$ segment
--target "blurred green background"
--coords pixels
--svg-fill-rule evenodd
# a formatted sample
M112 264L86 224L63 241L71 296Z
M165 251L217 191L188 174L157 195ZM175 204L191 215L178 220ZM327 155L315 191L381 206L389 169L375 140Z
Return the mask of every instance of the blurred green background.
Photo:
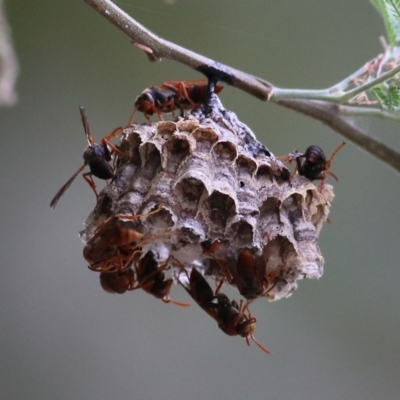
M8 399L216 399L398 399L400 390L400 276L399 175L349 143L337 156L332 169L338 176L330 223L323 228L320 244L325 257L325 274L320 281L304 281L291 298L274 303L260 300L251 307L258 320L256 338L274 352L268 357L253 344L249 349L242 339L225 336L204 312L195 306L185 309L163 303L141 291L111 296L100 288L97 275L87 269L78 232L96 201L87 184L79 176L54 210L47 206L57 190L82 163L82 153L86 143L77 107L84 104L96 140L128 121L136 96L146 87L168 80L201 79L199 73L172 62L151 63L123 34L81 1L6 0L6 6L21 67L18 105L1 109L1 182L0 399ZM338 1L180 0L169 6L161 0L126 0L119 5L158 35L229 65L264 78L282 87L325 88L344 78L381 51L378 39L384 32L382 20L367 0ZM256 99L228 86L221 94L222 102L254 130L260 139L276 156L317 143L329 154L343 139L319 122ZM372 134L400 149L398 124L367 119L355 121ZM188 301L188 296L179 288L174 288L173 299Z

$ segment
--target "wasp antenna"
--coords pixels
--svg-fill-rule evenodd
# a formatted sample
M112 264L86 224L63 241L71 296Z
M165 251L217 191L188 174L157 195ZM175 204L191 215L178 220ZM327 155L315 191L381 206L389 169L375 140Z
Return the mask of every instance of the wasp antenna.
M263 351L268 354L272 354L272 352L268 349L262 345L255 339L254 335L250 335L251 338L258 347Z
M332 172L331 171L327 171L324 173L331 175L337 182L339 180L337 176Z
M342 142L334 151L331 156L327 162L327 164L328 170L333 159L340 150L345 146L346 142ZM333 176L338 180L332 173L331 175Z
M178 306L183 307L188 307L192 306L188 303L181 302L174 300L173 300L168 297L168 301L165 301L163 298L163 301L167 303L171 303Z
M132 125L133 123L133 119L136 112L139 106L136 106L133 111L128 121L128 123L126 127L128 127Z
M59 190L52 200L50 204L50 207L54 209L56 206L58 202L61 197L70 186L78 174L85 168L86 164L83 164L74 174Z
M85 108L82 106L79 107L82 122L84 129L85 134L87 138L87 140L89 145L93 145L94 144L94 140L90 132L90 130L87 117L85 113Z

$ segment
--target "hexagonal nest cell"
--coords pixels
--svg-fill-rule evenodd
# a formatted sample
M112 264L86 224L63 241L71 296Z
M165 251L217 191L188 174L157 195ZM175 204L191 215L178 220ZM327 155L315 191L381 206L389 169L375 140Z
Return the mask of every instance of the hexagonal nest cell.
M327 219L333 194L332 187L325 183L319 188L307 179L293 173L261 143L246 125L239 121L234 113L223 108L219 101L215 101L211 109L199 108L186 114L176 122L166 121L133 125L125 129L119 147L127 157L117 156L115 162L115 175L112 181L100 194L96 207L86 221L82 236L86 245L84 254L91 268L104 274L122 274L134 265L135 274L129 272L123 279L133 287L140 287L155 295L157 291L152 285L156 280L168 282L168 288L158 289L159 298L166 299L172 284L188 280L194 266L204 277L236 287L241 295L250 300L260 297L276 300L290 295L297 287L297 280L307 278L318 278L322 275L324 262L318 243L318 236L323 224ZM152 284L136 284L137 265L146 264L140 271L151 278ZM152 254L153 263L144 260L145 254Z

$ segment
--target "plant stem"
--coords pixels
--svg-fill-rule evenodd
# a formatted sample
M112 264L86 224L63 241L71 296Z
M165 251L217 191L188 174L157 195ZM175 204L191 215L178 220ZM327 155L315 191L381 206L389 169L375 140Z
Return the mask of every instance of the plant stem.
M269 82L263 79L232 68L170 42L159 37L140 24L109 0L83 0L127 35L138 47L145 51L151 60L166 58L183 64L200 72L206 68L213 71L217 75L218 79L244 91L264 101L271 101L321 121L374 156L393 168L400 173L400 153L362 131L348 122L342 117L341 113L349 115L351 109L332 103L341 103L350 99L356 95L387 79L400 71L400 65L382 75L345 93L345 85L355 79L358 72L362 73L367 70L365 65L355 73L329 89L317 90L282 89L274 86ZM371 110L370 106L363 111L359 108L357 112L376 116L379 114L376 108ZM378 116L385 117L387 113L382 113Z
M159 37L140 24L109 0L84 0L87 4L93 8L127 35L131 39L133 43L145 46L152 50L152 56L156 59L166 58L183 64L196 70L202 67L207 66L214 68L221 72L221 80L243 90L248 93L262 100L267 101L271 85L266 85L264 80L262 84L257 77L235 69L217 62ZM224 77L231 78L225 80Z

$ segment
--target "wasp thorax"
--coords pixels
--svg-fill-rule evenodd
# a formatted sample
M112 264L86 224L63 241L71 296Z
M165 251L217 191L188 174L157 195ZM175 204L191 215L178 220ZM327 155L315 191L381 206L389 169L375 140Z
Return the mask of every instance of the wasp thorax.
M173 278L176 284L183 275L187 281L194 267L204 276L237 287L239 292L250 301L259 296L275 300L290 295L297 287L297 280L307 278L319 278L322 274L324 261L318 245L318 238L323 222L327 219L333 194L331 185L325 184L321 192L309 179L293 174L260 142L246 125L239 121L234 113L224 109L216 98L206 108L197 108L176 122L166 121L133 125L125 129L120 146L131 158L119 158L112 182L100 193L97 206L87 220L83 236L86 243L85 257L95 265L94 270L115 275L104 275L108 285L118 292L119 288L112 278L125 285L125 277L117 272L132 267L135 271L144 272L144 257L151 252L155 270L138 286L153 294L157 279L164 283ZM252 320L247 316L242 322L250 331ZM169 287L159 297L168 298Z

